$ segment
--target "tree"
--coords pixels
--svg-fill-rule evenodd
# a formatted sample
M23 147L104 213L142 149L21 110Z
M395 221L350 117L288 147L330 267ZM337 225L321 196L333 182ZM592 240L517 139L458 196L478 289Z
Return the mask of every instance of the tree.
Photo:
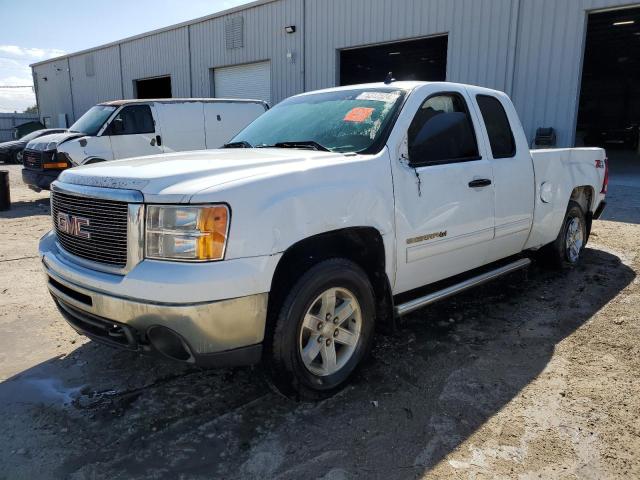
M23 113L29 113L38 114L38 109L37 105L33 105L33 106L26 108Z

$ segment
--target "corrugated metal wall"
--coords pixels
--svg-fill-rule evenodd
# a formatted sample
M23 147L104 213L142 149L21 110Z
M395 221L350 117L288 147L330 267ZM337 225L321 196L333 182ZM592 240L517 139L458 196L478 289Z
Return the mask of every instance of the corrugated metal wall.
M338 75L338 50L351 47L448 33L449 42L447 64L447 79L451 81L479 84L503 90L507 87L508 56L513 5L511 0L396 0L392 2L384 0L313 0L306 3L306 89L324 88L335 85Z
M124 93L124 98L134 98L134 80L167 75L171 76L172 97L190 97L189 41L188 26L176 29L163 32L127 42L121 44L122 68L122 74Z
M303 90L303 62L301 57L303 37L302 29L302 0L283 0L247 9L243 11L191 25L192 78L194 96L207 97L211 95L211 68L220 67L271 60L271 96L273 104ZM229 49L225 47L224 25L228 17L242 16L244 20L244 47ZM299 33L287 34L283 28L288 25L296 25ZM287 52L292 52L292 63L287 57Z
M397 40L443 34L448 34L447 80L476 84L506 91L514 100L528 137L532 138L537 127L552 126L558 131L558 145L565 146L573 144L587 14L591 10L631 4L623 0L280 0L248 7L228 14L123 42L118 45L94 51L96 78L86 78L83 54L70 57L74 93L72 110L66 59L35 66L34 71L39 78L47 76L48 82L38 81L38 98L42 115L60 111L77 117L92 104L105 99L134 96L134 80L171 74L173 96L211 96L212 68L270 60L272 99L274 103L301 91L333 86L337 83L340 49ZM244 47L228 49L225 44L224 25L229 18L243 16ZM296 25L297 33L287 35L283 28L288 25ZM118 79L121 62L123 79ZM120 48L121 58L115 55Z
M581 77L584 41L586 34L587 12L632 3L618 0L540 0L532 1L520 0L520 9L518 17L518 30L513 90L511 94L529 139L533 138L537 127L551 126L556 129L560 146L572 146L574 141Z
M71 73L71 80L74 102L74 115L76 119L92 106L103 101L122 99L122 82L120 69L119 50L118 45L71 57L69 61ZM93 75L88 71L87 64L93 61Z
M66 114L68 125L73 121L73 114L72 99L70 87L69 65L67 59L61 59L34 67L35 80L39 110L42 119L50 117L50 127L65 126L59 125L58 116L62 113Z

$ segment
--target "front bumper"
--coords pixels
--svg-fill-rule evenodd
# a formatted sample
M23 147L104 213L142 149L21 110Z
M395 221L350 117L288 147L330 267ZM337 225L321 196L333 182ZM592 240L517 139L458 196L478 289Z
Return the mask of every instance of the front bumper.
M52 182L54 182L62 171L63 170L36 170L24 168L22 170L22 178L24 183L30 188L37 191L45 190L49 190Z
M260 360L266 320L268 293L264 292L213 301L188 301L181 303L163 301L160 297L153 300L115 294L101 289L95 278L114 277L112 281L119 284L125 283L125 277L96 272L71 262L59 249L54 235L48 234L41 240L40 251L48 288L63 316L74 329L94 340L117 347L147 353L164 355L173 359L205 366L220 366L253 364ZM163 281L157 277L150 280L146 288L139 285L131 290L142 288L145 292L154 292L154 282ZM171 269L173 265L168 264L166 284L172 281ZM196 291L203 286L194 284L190 287ZM212 291L215 287L216 279L210 279Z

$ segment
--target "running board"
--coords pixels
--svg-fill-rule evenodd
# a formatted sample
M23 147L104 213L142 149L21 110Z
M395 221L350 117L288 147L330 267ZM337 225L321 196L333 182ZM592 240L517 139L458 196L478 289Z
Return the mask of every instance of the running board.
M397 316L402 316L421 308L471 288L485 283L502 276L529 266L532 261L528 258L524 258L514 262L463 281L443 289L395 306L394 311Z

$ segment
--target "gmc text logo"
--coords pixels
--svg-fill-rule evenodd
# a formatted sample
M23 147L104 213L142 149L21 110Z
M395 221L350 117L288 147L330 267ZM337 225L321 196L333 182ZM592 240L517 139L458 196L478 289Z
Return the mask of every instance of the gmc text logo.
M56 219L58 230L64 233L84 239L90 239L91 237L90 233L83 230L83 227L88 227L90 224L90 220L83 217L79 217L60 212L59 212Z

